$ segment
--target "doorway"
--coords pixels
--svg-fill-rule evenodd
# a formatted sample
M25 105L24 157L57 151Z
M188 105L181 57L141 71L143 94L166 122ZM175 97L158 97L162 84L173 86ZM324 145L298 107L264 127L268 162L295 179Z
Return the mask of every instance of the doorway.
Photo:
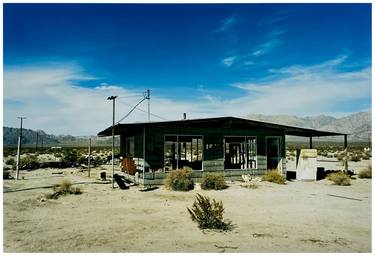
M267 159L267 168L268 170L273 169L279 170L279 172L282 168L281 159L280 138L278 137L270 137L266 139Z

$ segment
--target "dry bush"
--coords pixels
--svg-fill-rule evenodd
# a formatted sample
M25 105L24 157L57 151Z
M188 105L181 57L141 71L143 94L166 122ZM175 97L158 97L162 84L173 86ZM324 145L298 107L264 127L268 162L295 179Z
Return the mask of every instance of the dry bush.
M248 182L246 183L241 183L240 186L245 188L252 189L257 189L259 186L256 184L252 182Z
M367 168L359 172L358 177L361 178L367 178L371 179L372 177L372 167L370 164Z
M15 165L16 163L15 159L14 158L10 158L6 160L5 163L5 164L10 165Z
M327 179L333 182L334 182L335 185L345 186L349 186L351 184L351 180L349 176L345 173L341 171L339 172L329 173L331 174L327 175Z
M224 209L223 205L221 201L217 201L213 198L211 202L211 198L197 194L195 200L191 209L187 208L192 220L198 223L200 229L207 229L230 230L230 222L225 222L223 219L223 215Z
M54 186L53 187L53 193L49 194L46 195L46 198L49 199L56 199L60 196L70 194L82 194L82 191L80 187L73 187L71 181L67 179L63 179L61 183Z
M4 167L3 170L3 177L4 181L6 179L11 179L12 178L9 170Z
M274 182L272 183L282 184L286 184L286 180L283 175L282 175L276 170L268 170L264 176L262 178L263 181Z
M353 154L350 158L349 160L351 161L358 162L362 159L361 158L359 155L355 154Z
M219 190L225 189L229 186L226 185L225 178L223 173L205 173L203 176L201 184L201 188L205 190L212 190L210 189Z
M39 164L38 159L36 155L28 155L28 156L20 158L19 168L22 169L27 169L32 170L36 169L40 167L40 162ZM16 169L16 162L14 162L13 169Z
M166 177L164 181L165 186L169 189L173 190L182 191L188 191L194 189L194 185L193 174L192 169L187 167L183 167L183 169L181 169L174 171L169 172Z

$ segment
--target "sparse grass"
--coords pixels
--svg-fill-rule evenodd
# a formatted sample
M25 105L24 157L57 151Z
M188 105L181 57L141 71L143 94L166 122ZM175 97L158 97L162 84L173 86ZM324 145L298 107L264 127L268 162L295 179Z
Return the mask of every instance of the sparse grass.
M341 172L329 173L331 174L327 175L327 179L331 181L336 185L345 186L349 186L351 184L351 180L349 176L345 173L340 171Z
M279 184L286 184L286 179L276 170L268 170L264 176L262 178L263 181L266 181Z
M370 164L367 168L359 172L358 177L360 178L364 178L371 179L372 177L372 167Z
M228 186L226 185L225 178L223 173L205 173L203 176L201 186L202 189L207 190L212 190L210 189L217 190L222 190L227 188Z
M168 173L165 179L164 183L167 188L172 190L183 191L188 191L194 189L194 185L192 169L187 167L183 167L185 168L174 171Z
M256 184L252 182L247 182L249 183L241 183L240 186L244 188L253 189L257 189L259 186Z
M71 181L67 179L63 179L61 183L54 186L53 189L53 193L49 194L46 195L46 198L49 199L58 199L59 196L63 196L69 194L82 194L82 191L80 187L73 187Z
M195 222L197 222L200 229L210 229L225 230L229 230L231 226L231 222L225 222L223 219L223 215L224 209L223 205L221 201L217 201L213 198L212 200L208 197L197 194L194 202L191 209L187 208L192 220Z

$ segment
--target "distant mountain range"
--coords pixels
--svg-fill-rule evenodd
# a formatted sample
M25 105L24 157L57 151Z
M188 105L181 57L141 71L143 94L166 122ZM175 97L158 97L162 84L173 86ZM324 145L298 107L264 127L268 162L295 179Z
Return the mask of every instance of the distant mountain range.
M352 134L347 138L352 141L368 141L371 130L371 112L361 112L340 118L336 118L331 116L322 115L311 117L300 117L288 115L272 115L250 114L245 117L249 119L274 123L300 127L329 131L347 133ZM87 146L89 138L92 138L92 145L101 146L110 146L112 142L111 137L100 138L96 136L83 136L77 137L70 135L55 135L47 134L41 130L36 131L29 129L23 129L23 145L36 145L37 134L38 132L38 143L40 147L42 143L49 146L58 145L81 146ZM18 144L19 128L3 127L3 146L14 146ZM339 138L326 138L329 140L343 140ZM116 138L116 145L119 145L119 138ZM297 140L299 139L293 136L293 140Z
M328 131L345 133L349 133L348 140L355 141L368 141L369 137L369 134L371 134L371 112L360 112L351 115L340 118L336 118L331 116L322 115L310 117L300 117L288 115L272 115L250 114L245 117L249 119L280 124L299 127L316 129L321 130ZM343 138L337 138L341 140Z
M56 135L46 134L44 131L40 130L35 131L30 129L22 129L23 137L22 141L23 145L30 146L32 145L35 146L38 138L38 147L45 146L63 146L61 145L70 146L87 146L89 138L92 138L92 146L108 146L112 145L112 137L83 136L61 135ZM3 127L3 146L17 146L18 140L20 129L18 128ZM119 138L115 138L115 145L119 145Z

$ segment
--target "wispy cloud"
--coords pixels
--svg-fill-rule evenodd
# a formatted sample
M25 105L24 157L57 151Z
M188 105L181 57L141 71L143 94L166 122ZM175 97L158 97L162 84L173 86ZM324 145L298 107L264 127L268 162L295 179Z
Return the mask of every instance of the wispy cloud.
M254 82L236 83L231 86L244 90L247 94L247 96L231 101L244 109L246 106L254 112L269 114L282 113L304 115L324 113L337 111L342 104L350 104L361 99L365 102L369 102L369 97L371 97L371 68L369 67L359 70L347 72L342 72L339 68L345 60L347 56L339 56L339 57L316 65L308 66L293 66L271 71L273 75L261 82Z
M288 31L287 29L276 28L271 31L267 34L265 39L266 41L261 43L254 47L254 50L252 51L252 55L256 57L267 54L268 53L275 49L276 47L280 46L283 42L280 37Z
M289 10L281 10L265 17L258 22L258 26L265 26L272 25L276 23L280 23L281 22L289 17L291 11Z
M334 59L308 66L288 66L283 68L270 70L269 76L261 80L249 81L239 81L223 91L217 92L206 90L204 85L198 85L197 90L201 91L202 97L180 100L151 96L151 112L171 120L181 118L183 112L188 113L188 118L197 118L217 116L243 116L251 113L272 114L315 115L328 113L332 114L367 109L371 108L371 65L353 70L343 72L342 68L348 61L347 56L343 55ZM110 95L116 95L126 97L126 101L120 97L116 102L116 121L131 110L129 104L134 105L140 100L139 93L145 89L130 90L124 85L116 85L108 83L100 83L95 79L85 80L93 77L76 67L65 66L54 67L36 66L38 67L4 69L4 125L16 127L19 125L16 116L23 115L28 117L25 123L25 127L35 129L42 129L51 133L82 135L95 134L112 123L112 105L106 98ZM242 91L242 96L229 99L222 99L216 96L225 94L225 90L232 90L236 88ZM147 114L136 110L125 122L147 121ZM90 83L90 87L80 86L83 78L85 84ZM348 108L344 106L358 106ZM357 104L362 101L361 105Z
M219 27L215 30L216 32L225 31L232 27L237 21L237 19L235 15L233 15L231 16L226 18L220 21L220 23Z
M227 57L221 60L222 64L228 67L231 67L234 63L237 58L237 56L229 56L231 57Z

